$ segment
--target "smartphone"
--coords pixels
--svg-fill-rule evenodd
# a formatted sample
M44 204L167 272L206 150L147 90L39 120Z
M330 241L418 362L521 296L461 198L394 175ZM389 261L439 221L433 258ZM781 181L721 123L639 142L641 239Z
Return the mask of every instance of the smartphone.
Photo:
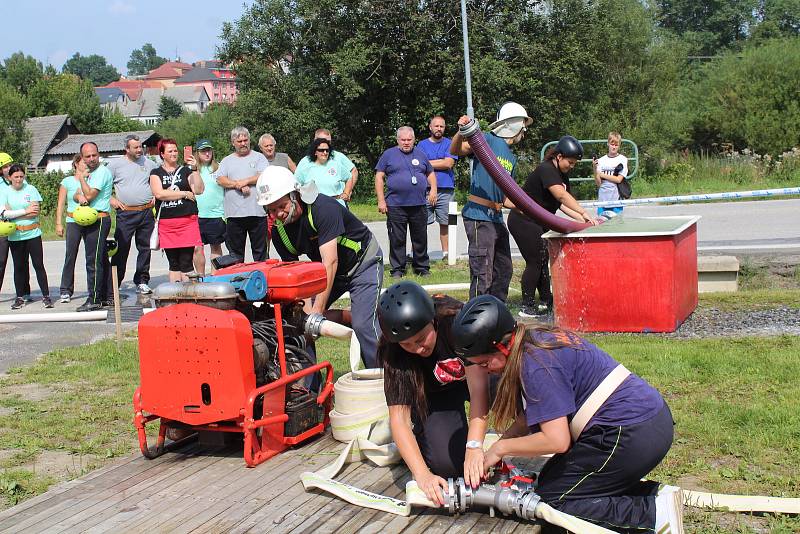
M185 163L192 155L192 147L190 146L184 146L183 149L183 159Z

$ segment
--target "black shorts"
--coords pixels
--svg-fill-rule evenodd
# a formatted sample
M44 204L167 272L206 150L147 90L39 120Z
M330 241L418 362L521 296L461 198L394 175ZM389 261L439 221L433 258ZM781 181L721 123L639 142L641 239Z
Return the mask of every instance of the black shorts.
M214 245L225 243L226 229L226 221L222 218L198 218L201 238L203 244Z

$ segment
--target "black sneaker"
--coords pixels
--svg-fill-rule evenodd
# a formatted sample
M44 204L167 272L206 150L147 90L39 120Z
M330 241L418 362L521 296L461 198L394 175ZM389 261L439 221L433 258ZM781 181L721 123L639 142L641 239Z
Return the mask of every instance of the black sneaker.
M404 273L398 271L396 272L391 273L391 278L396 279L400 279L404 277L405 276Z
M102 307L105 308L113 308L114 306L114 300L113 298L109 298L102 301Z
M77 312L84 312L97 311L102 310L102 304L91 301L91 299L87 299L84 303L77 308L76 309Z
M518 314L521 317L525 318L542 319L548 316L552 313L552 309L544 304L538 304L533 305L523 305Z
M14 310L21 309L25 304L25 300L21 297L17 297L14 301L11 306L11 309Z
M427 277L431 275L430 271L421 271L416 273L416 275L420 277Z
M45 296L42 300L43 304L45 308L53 308L54 306L52 301L50 297L49 296Z

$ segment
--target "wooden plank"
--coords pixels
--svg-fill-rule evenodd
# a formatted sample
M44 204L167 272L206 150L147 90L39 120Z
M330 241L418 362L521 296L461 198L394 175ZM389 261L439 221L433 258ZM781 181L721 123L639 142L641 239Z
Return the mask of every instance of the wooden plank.
M165 462L161 465L165 468L156 472L151 469L147 469L133 475L113 486L86 494L80 498L63 501L57 505L55 512L51 509L50 513L45 512L27 520L24 528L34 532L57 525L60 521L67 521L73 516L91 506L100 505L110 506L114 502L158 484L167 479L180 479L203 467L200 463L189 461L193 457L171 453L167 453L173 455L172 462ZM219 458L211 458L215 461Z
M204 488L204 491L196 493L198 499L190 499L180 508L171 507L152 520L148 520L143 526L151 529L156 527L160 530L164 522L173 522L183 517L192 518L184 524L193 524L197 516L198 501L209 507L201 512L201 516L207 516L202 531L212 530L215 524L222 520L229 524L234 521L227 516L236 516L236 523L241 517L240 507L250 509L255 505L246 506L246 502L253 499L253 494L266 484L274 483L276 478L282 478L288 470L301 466L303 459L300 453L295 450L289 450L250 470L243 467L230 469L231 475L219 479L218 487ZM328 445L324 441L318 440L305 451L309 452ZM218 511L217 506L225 506L231 510L222 509L223 513L212 515L210 511ZM150 516L155 515L151 509ZM263 502L256 506L263 506Z
M340 448L341 444L331 439L318 439L303 447L292 449L267 461L257 469L261 474L230 487L232 491L226 496L236 503L229 509L206 522L202 528L202 532L228 532L232 526L238 523L266 504L270 500L261 498L269 488L285 489L286 480L299 480L300 473L309 469L309 458L317 455L321 465L327 463L327 458L334 457L338 452L331 451L331 447L335 446Z
M40 500L33 506L23 510L0 523L0 532L13 526L15 531L35 525L58 513L63 512L78 504L83 500L90 498L99 491L107 490L113 488L119 491L136 483L142 477L146 478L162 471L174 468L176 460L176 453L172 453L169 457L164 457L151 461L143 459L128 463L120 469L111 470L105 476L97 477L71 487L66 491L54 494L45 499Z
M78 497L99 488L107 487L126 479L141 470L140 466L145 465L151 469L156 469L169 460L164 456L151 460L146 460L140 455L134 454L120 461L92 472L82 477L58 485L43 494L28 500L18 505L0 512L0 531L16 525L38 513L51 511L60 502L66 499Z
M318 510L292 529L288 530L289 525L282 525L278 532L291 532L295 534L306 532L324 533L336 531L341 525L360 512L365 509L336 497L331 500L328 504ZM358 479L355 485L359 488L375 493L382 494L393 483L393 474L401 473L405 470L405 466L396 466L392 469L387 467L378 467L365 462L367 468L366 475L362 478ZM367 509L373 515L375 510Z
M232 526L231 533L238 533L246 532L252 529L256 532L270 530L281 523L292 509L303 506L312 496L321 494L321 492L305 492L300 482L286 484L285 489L271 499L249 517L245 518L239 523ZM344 468L343 478L356 470L357 464L350 464ZM312 466L311 469L317 469L322 466Z
M90 515L74 526L82 531L93 529L100 532L122 526L128 521L143 531L150 528L146 521L154 515L154 509L172 509L182 506L187 506L195 500L193 492L208 489L204 480L227 474L233 477L237 476L237 467L242 467L241 452L235 447L228 447L216 455L200 455L197 460L199 467L184 476L164 480L164 484L156 487L148 487L117 500L103 509L86 510ZM214 492L210 487L207 491Z

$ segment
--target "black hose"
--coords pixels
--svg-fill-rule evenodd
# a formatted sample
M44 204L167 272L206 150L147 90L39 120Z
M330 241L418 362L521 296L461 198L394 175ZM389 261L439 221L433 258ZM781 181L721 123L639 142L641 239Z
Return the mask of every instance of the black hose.
M498 186L520 211L543 226L548 227L557 232L564 233L577 232L592 225L588 223L583 223L557 216L544 209L522 190L516 182L497 160L496 156L488 145L483 136L477 121L473 119L469 124L460 127L460 134L467 139L474 154Z

